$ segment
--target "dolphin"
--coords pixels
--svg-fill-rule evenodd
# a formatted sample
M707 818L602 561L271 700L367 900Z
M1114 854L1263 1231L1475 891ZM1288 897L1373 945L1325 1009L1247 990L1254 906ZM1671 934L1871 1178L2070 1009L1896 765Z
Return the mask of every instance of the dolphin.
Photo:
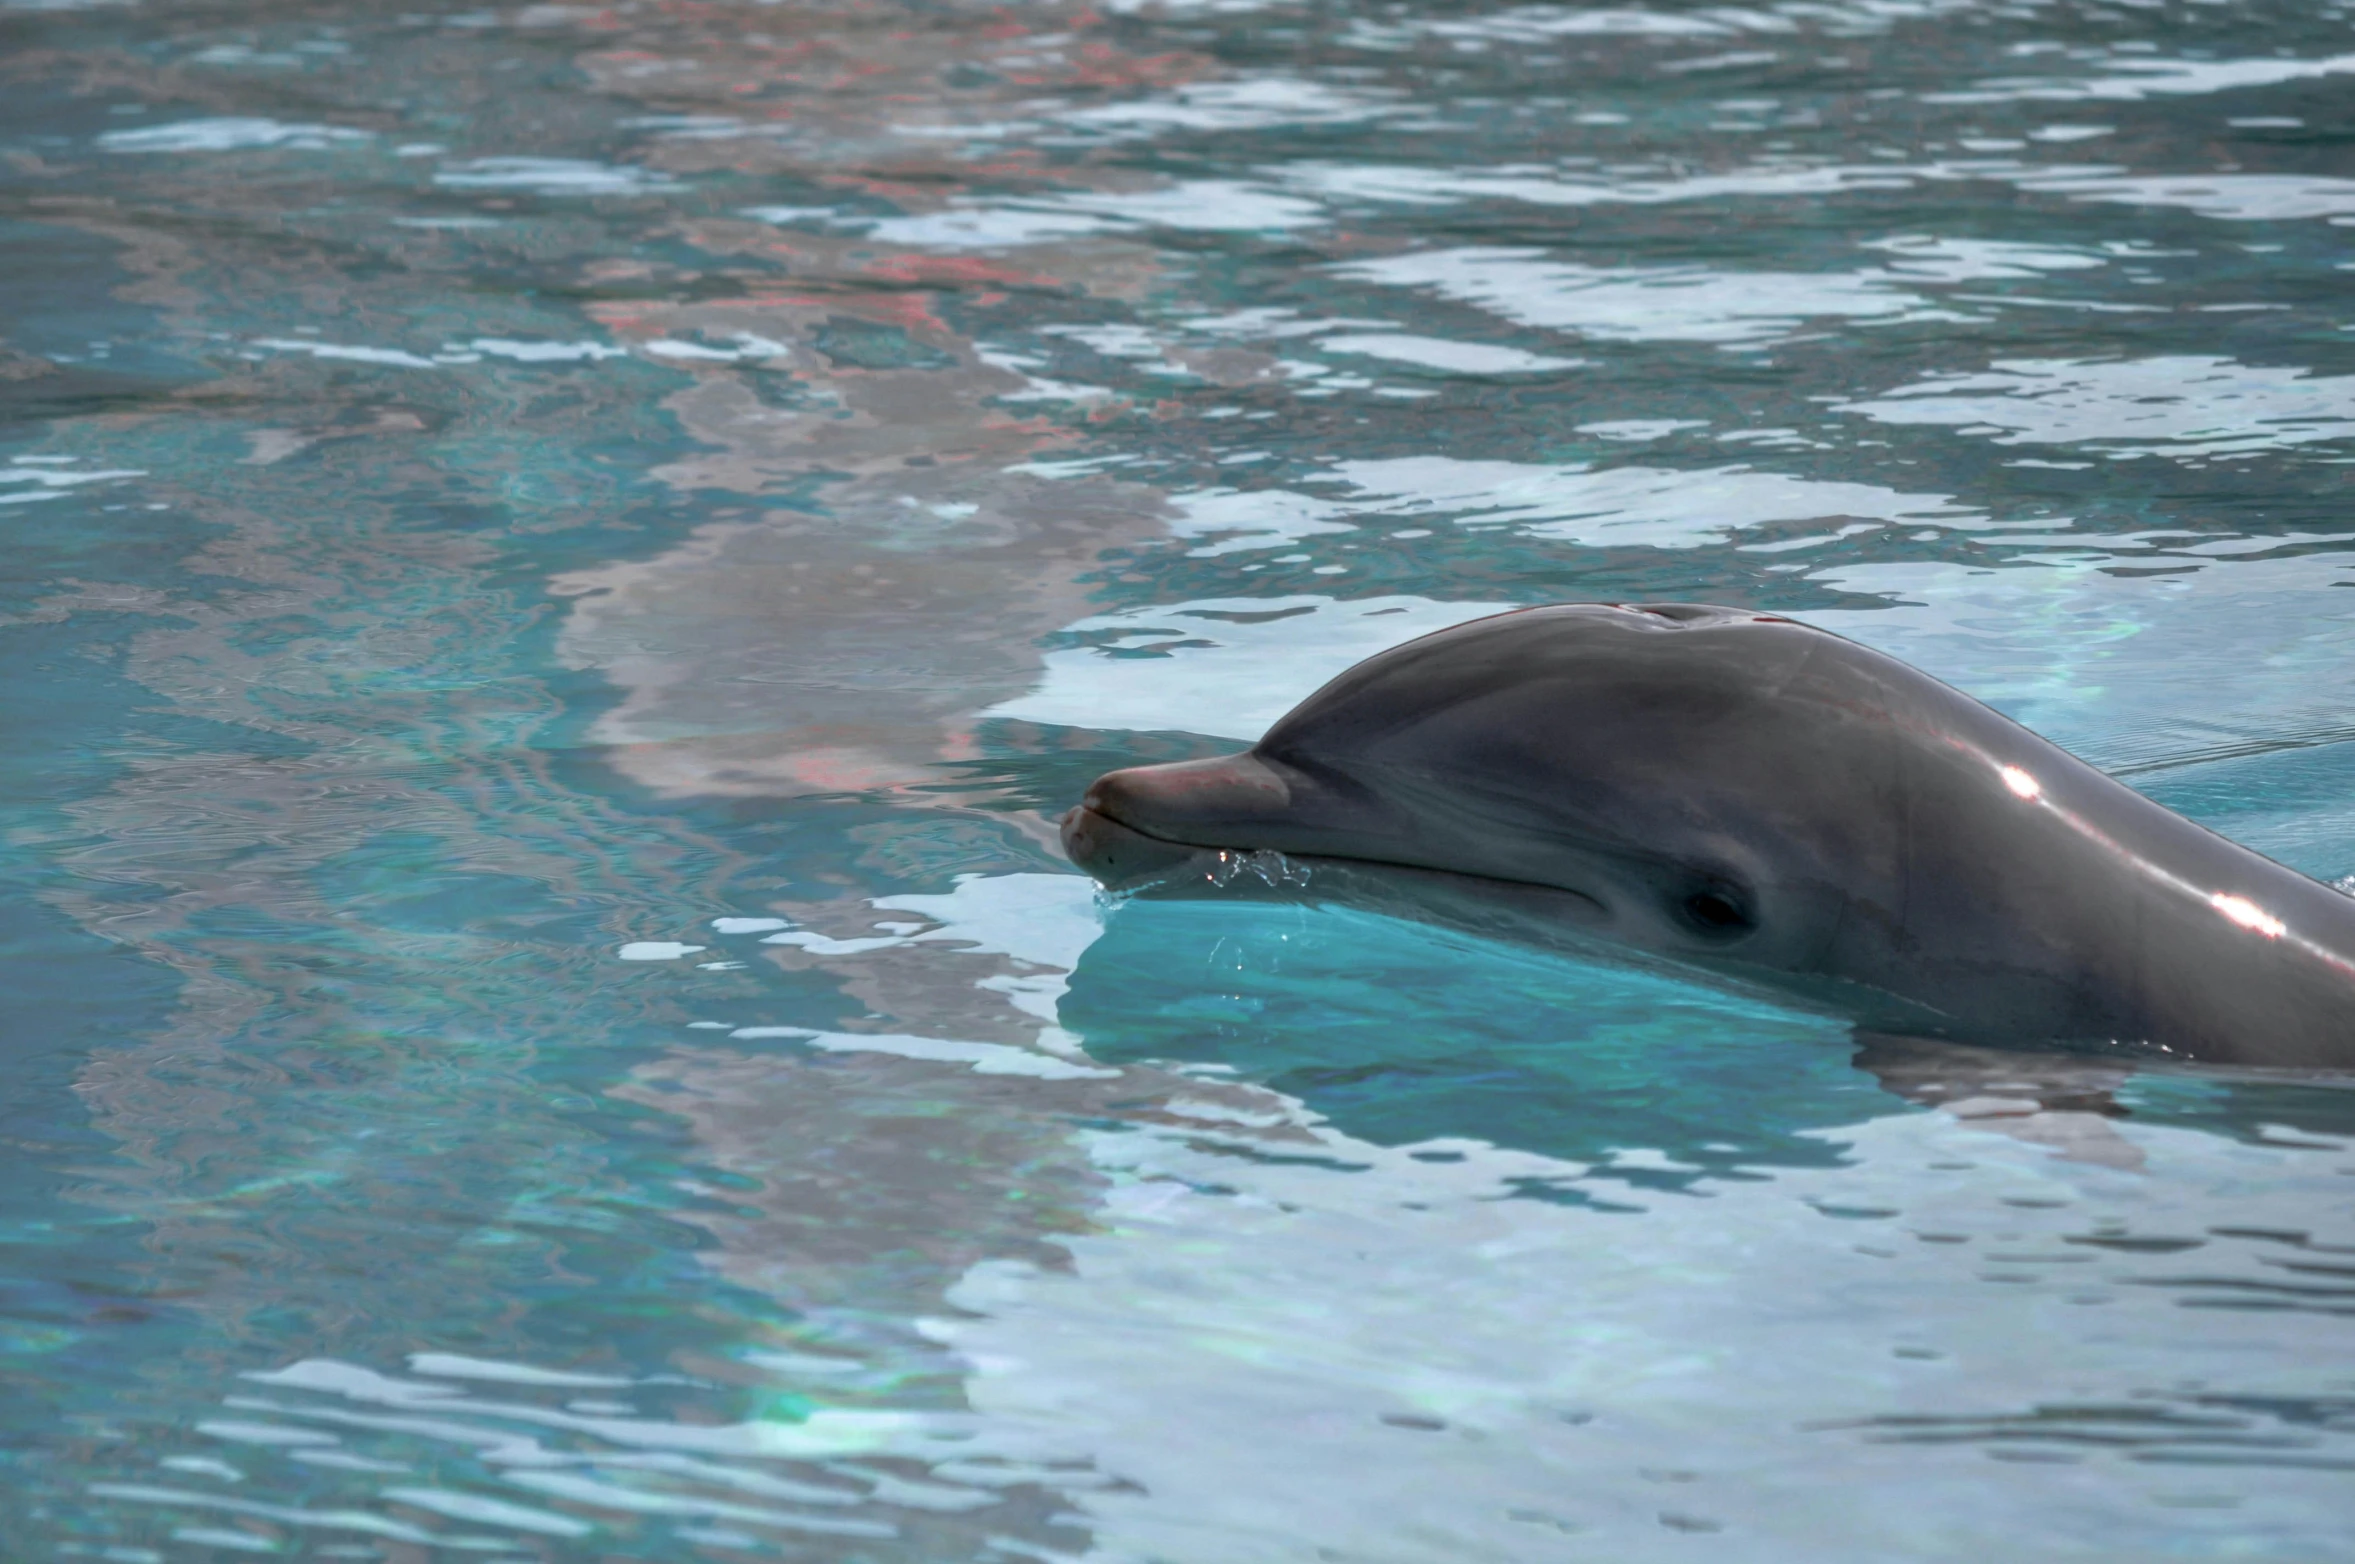
M2355 900L2178 816L1950 686L1870 647L1771 613L1702 605L1585 603L1520 609L1429 634L1368 659L1326 684L1239 755L1109 772L1061 822L1066 853L1107 887L1204 890L1252 873L1354 900L1375 887L1418 914L1576 946L1603 943L1848 1015L1866 1036L2002 1045L2052 1044L2256 1067L2355 1069Z

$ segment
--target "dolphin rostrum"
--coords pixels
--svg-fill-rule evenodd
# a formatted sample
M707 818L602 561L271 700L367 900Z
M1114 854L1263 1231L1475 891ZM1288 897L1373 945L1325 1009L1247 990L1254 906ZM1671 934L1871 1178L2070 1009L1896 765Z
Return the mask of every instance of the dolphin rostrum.
M1958 1041L2111 1047L2241 1065L2355 1069L2355 900L2183 819L1974 700L1902 662L1831 633L1767 613L1688 604L1569 604L1519 610L1449 628L1383 652L1333 679L1241 755L1109 772L1062 821L1069 856L1109 887L1222 883L1242 861L1327 883L1335 894L1384 883L1443 917L1485 907L1492 923L1611 943L1830 1006L1877 1034Z

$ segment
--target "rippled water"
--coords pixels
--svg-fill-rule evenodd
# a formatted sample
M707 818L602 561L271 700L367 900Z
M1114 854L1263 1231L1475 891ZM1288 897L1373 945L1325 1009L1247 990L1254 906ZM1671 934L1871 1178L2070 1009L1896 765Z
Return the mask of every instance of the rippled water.
M0 0L0 517L6 520L6 1092L0 1095L0 1530L9 1559L1612 1560L2301 1559L2355 1557L2355 1097L2327 1086L1854 1045L1840 1025L1646 972L1541 958L1359 913L1269 904L1100 903L1054 849L1051 820L1107 764L1221 752L1364 653L1503 605L1564 598L1709 599L1791 612L1916 661L2202 821L2325 880L2355 872L2355 543L2345 470L2355 458L2355 24L2328 0L1786 0L1749 6L1207 3L541 5L407 13L346 3Z

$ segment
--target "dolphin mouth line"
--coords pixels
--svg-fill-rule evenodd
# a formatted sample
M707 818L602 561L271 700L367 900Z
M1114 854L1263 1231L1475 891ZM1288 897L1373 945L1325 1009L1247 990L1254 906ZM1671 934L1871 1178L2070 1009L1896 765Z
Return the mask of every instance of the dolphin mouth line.
M1313 870L1319 864L1351 865L1392 871L1408 876L1430 876L1477 885L1508 887L1515 891L1570 898L1592 922L1609 919L1611 909L1597 897L1571 887L1509 878L1470 871L1413 864L1397 860L1333 853L1299 853L1251 847L1243 844L1209 845L1161 836L1130 823L1109 812L1083 803L1072 808L1071 815L1084 815L1155 844L1195 854L1251 854L1269 852ZM1120 889L1141 889L1164 881L1173 864L1157 872L1142 873Z

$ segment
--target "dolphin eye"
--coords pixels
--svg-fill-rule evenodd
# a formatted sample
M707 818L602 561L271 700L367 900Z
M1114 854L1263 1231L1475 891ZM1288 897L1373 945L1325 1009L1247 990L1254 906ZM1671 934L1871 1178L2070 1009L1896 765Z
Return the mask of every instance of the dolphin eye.
M1695 932L1718 938L1728 938L1749 932L1756 925L1746 897L1735 887L1711 884L1703 886L1688 893L1677 906L1683 919Z

